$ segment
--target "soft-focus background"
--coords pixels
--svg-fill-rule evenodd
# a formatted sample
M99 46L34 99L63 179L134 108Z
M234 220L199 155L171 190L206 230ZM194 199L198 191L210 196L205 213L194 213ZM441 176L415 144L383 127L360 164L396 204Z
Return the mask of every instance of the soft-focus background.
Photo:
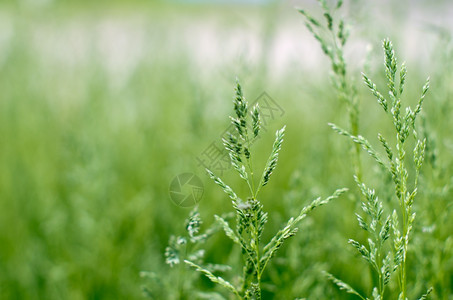
M157 291L162 299L167 299L165 288L171 285L176 273L165 263L164 254L170 235L184 233L184 221L190 210L176 206L169 198L169 183L179 173L190 172L199 176L205 188L199 207L206 226L213 222L213 215L232 210L229 199L207 177L197 159L213 142L220 143L220 136L228 126L236 77L240 79L247 97L252 103L265 91L285 112L270 122L267 136L256 143L257 161L263 161L270 150L274 131L286 123L287 132L278 167L261 196L266 210L270 212L265 240L312 198L329 195L336 188L349 187L351 191L340 199L320 209L302 224L300 232L281 251L266 275L266 299L293 299L298 296L313 299L350 299L322 276L323 269L351 283L357 290L368 292L370 273L365 263L347 243L348 238L363 238L354 216L358 209L358 191L354 184L349 141L333 132L326 124L331 121L347 128L347 109L338 101L330 80L330 67L319 46L304 26L303 19L294 7L302 7L319 16L321 10L315 1L141 1L2 0L0 7L0 299L141 299L143 285ZM432 141L417 200L417 239L412 241L410 278L414 300L427 287L434 286L433 299L453 299L452 219L453 85L453 6L450 1L351 1L341 11L351 27L351 38L346 47L346 57L360 97L361 133L377 146L377 131L389 131L389 121L360 81L360 72L364 70L383 87L382 38L391 37L401 62L406 61L408 66L407 101L414 105L427 75L431 77L431 89L425 103L425 124ZM220 233L206 244L207 262L226 263L231 255L231 243ZM372 161L364 154L365 180L379 190L380 176ZM140 271L154 271L166 283L157 285L140 276ZM243 186L232 170L224 171L224 180L233 186ZM216 288L201 276L194 288L211 292Z

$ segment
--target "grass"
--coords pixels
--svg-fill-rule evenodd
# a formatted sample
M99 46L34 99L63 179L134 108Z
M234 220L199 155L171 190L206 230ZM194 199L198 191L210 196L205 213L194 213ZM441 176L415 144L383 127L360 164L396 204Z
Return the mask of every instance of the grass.
M390 281L392 273L398 270L399 299L408 299L407 278L407 258L409 239L414 223L416 214L413 210L414 199L417 194L419 175L424 159L426 143L426 139L419 140L415 122L422 109L423 102L429 87L429 78L423 88L419 100L415 108L406 107L405 114L402 113L401 104L407 72L406 66L402 64L398 77L397 61L392 44L389 40L384 40L385 64L389 98L384 97L378 90L375 84L363 73L364 82L371 91L385 112L389 114L395 128L396 136L393 144L396 144L396 154L391 148L388 141L379 133L378 138L386 153L389 162L385 162L371 145L369 141L361 136L355 136L333 124L330 126L340 134L351 138L353 142L360 146L383 168L387 171L393 182L395 191L396 201L399 205L399 215L395 209L392 214L384 215L384 203L378 199L374 190L368 188L356 175L355 179L365 199L362 203L362 208L370 220L368 221L362 216L357 214L358 223L361 228L369 233L368 247L350 238L349 243L355 247L361 255L370 265L378 277L378 282L373 288L373 298L384 299L385 290ZM407 141L411 132L416 142L412 155L414 167L413 175L409 173L406 161ZM329 275L332 280L343 289L364 299L368 298L361 295L348 285ZM393 228L393 244L387 252L385 243L390 237L390 228ZM409 175L414 183L409 187ZM431 292L430 288L427 293Z
M361 201L368 203L354 181L350 141L338 137L326 123L333 122L351 132L347 105L339 103L337 90L331 88L326 60L318 60L316 67L303 63L304 52L284 71L277 72L262 59L251 60L234 55L212 65L208 62L200 66L174 31L209 14L224 28L218 39L228 39L229 28L261 33L265 15L273 16L266 8L246 7L246 14L234 8L190 10L181 20L177 5L164 5L159 19L160 5L142 9L136 19L134 6L125 15L102 8L72 10L59 3L57 8L18 11L7 7L2 11L1 37L10 25L12 34L0 48L0 139L0 299L143 299L142 284L161 298L176 299L196 295L213 300L216 294L228 299L229 292L186 264L166 265L170 236L186 238L187 244L172 242L173 248L188 245L190 254L204 249L204 257L190 260L222 277L240 290L244 263L240 246L231 241L216 224L214 215L222 216L234 228L231 203L194 159L230 125L226 117L231 108L231 83L239 76L250 103L265 90L285 111L285 116L270 123L253 146L253 169L261 172L265 167L275 132L286 124L285 140L279 153L278 165L258 197L269 217L261 237L260 256L265 245L309 200L328 193L344 185L350 189L342 198L312 212L299 225L299 232L279 248L260 278L262 299L358 299L339 289L322 275L324 270L347 283L362 295L372 295L378 279L354 248L346 245L349 238L367 246L368 233L356 225ZM417 299L433 286L430 299L451 299L453 291L453 249L450 199L452 195L451 121L451 34L426 33L427 41L415 50L417 61L410 59L401 33L351 21L351 36L343 48L349 82L355 85L359 111L358 132L378 148L377 131L386 137L394 137L393 125L366 86L359 82L360 73L351 62L351 50L361 38L377 46L385 36L390 36L400 57L407 57L408 75L403 102L415 108L427 73L431 76L430 90L418 119L418 139L426 139L425 160L420 171L417 194L411 210L417 213L407 246L406 275L408 299ZM142 54L121 78L110 69L99 47L105 40L99 38L110 21L124 29L128 23L135 33L146 27ZM384 208L383 220L397 208L401 235L404 222L393 192L392 181L366 153L361 150L362 182L375 190ZM194 172L202 179L205 189L197 214L174 205L169 198L168 190L172 177L184 172ZM386 78L378 50L370 52L368 75L385 97ZM282 7L300 38L291 38L291 46L310 42L300 14L292 8ZM245 200L250 193L248 184L232 169L220 177ZM192 243L185 221L199 218L203 221L196 236L216 229L202 244ZM415 144L411 137L407 143L408 190L412 191L415 170L409 157ZM383 294L389 299L398 298L398 269ZM70 37L75 37L82 47L80 58L61 45L72 45ZM345 14L354 4L346 2L337 14ZM322 17L322 8L310 7L305 10ZM385 8L389 21L383 28L389 29L395 16ZM362 10L359 20L371 20L370 11ZM268 38L272 42L281 30L277 27ZM166 22L167 17L180 22L175 28ZM422 45L433 45L428 55ZM393 242L393 230L385 243ZM397 148L388 138L391 149ZM73 57L81 59L71 65ZM121 35L128 45L127 34ZM378 153L386 157L385 149Z
M299 223L314 209L329 202L344 193L346 189L337 190L333 195L323 200L319 198L300 210L299 215L290 218L282 229L278 231L264 247L261 245L264 228L268 220L268 213L263 211L263 205L258 199L258 195L262 187L266 186L277 165L279 153L282 146L285 127L277 131L272 150L259 181L254 176L252 143L260 136L261 124L261 115L258 103L250 110L251 124L248 120L248 104L243 95L242 89L238 82L234 102L236 117L230 117L235 130L234 134L229 132L223 140L225 148L228 152L231 164L241 178L245 180L250 190L247 200L241 200L233 190L211 171L207 169L209 176L231 198L236 214L236 227L234 231L223 217L215 216L216 220L223 228L227 236L235 243L240 246L243 264L243 273L240 279L240 287L236 287L221 277L214 275L212 271L198 265L189 260L185 260L186 263L205 275L213 282L226 288L240 299L262 299L262 278L266 268L284 242L297 233Z

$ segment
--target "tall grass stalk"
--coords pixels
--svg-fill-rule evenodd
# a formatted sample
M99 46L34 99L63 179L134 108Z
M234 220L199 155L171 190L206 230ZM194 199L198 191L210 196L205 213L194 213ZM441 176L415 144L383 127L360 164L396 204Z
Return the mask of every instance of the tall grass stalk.
M350 33L347 25L342 17L336 16L343 4L343 0L338 0L333 8L329 7L326 0L317 0L323 11L323 15L324 19L322 21L312 16L305 9L299 9L299 11L305 18L305 26L319 43L323 52L329 59L331 63L332 72L332 82L337 92L338 99L347 106L349 122L349 131L354 135L358 135L359 131L359 102L355 86L348 74L346 60L345 62L344 48L348 40ZM360 156L361 152L359 144L353 144L353 162L356 175L360 181L362 177L362 168Z
M280 150L282 146L285 129L284 127L276 132L276 137L269 157L259 180L255 176L252 160L252 153L251 148L253 140L258 137L261 131L261 119L259 105L254 106L249 113L248 104L243 95L241 86L237 82L234 103L235 117L230 117L236 132L228 134L228 138L223 140L225 148L229 154L231 164L238 174L248 185L250 193L244 202L233 190L211 171L207 170L209 177L213 179L231 199L236 215L236 229L232 228L224 218L215 215L216 220L223 228L227 236L240 247L243 263L243 271L240 285L236 286L223 278L215 275L211 271L188 259L184 261L208 277L211 281L220 285L227 289L239 299L261 299L262 277L267 266L285 240L296 234L299 222L306 217L308 213L317 207L327 203L343 194L347 189L339 189L331 196L325 199L318 198L306 207L302 208L297 216L289 219L284 227L274 235L266 245L262 246L262 237L265 225L268 220L268 213L264 212L263 205L258 199L259 193L263 187L267 185L271 176L277 165Z
M372 219L367 222L362 216L356 215L360 226L369 233L368 246L363 245L353 239L349 241L377 273L379 280L378 286L373 288L373 299L384 299L385 286L389 283L391 274L397 271L398 275L399 293L398 299L408 299L407 270L407 259L408 245L416 214L413 210L413 205L417 190L419 174L424 158L426 140L419 139L415 124L417 117L421 112L424 99L429 87L429 78L422 89L421 95L415 108L406 107L403 112L402 107L402 95L404 90L407 71L404 62L398 70L397 61L392 43L387 39L383 41L385 69L389 97L385 97L378 91L377 87L367 75L363 74L363 80L392 122L395 130L395 139L396 151L392 150L388 141L382 134L378 133L378 138L386 154L386 160L382 159L380 155L364 137L350 133L330 123L331 127L340 134L351 138L355 144L360 146L382 167L391 175L394 186L395 195L399 209L399 214L396 209L383 220L382 215L384 211L382 202L378 200L374 190L369 189L356 178L357 183L365 199L362 205L364 212ZM409 174L408 165L406 155L409 146L407 142L411 135L416 142L412 152L414 170L413 174ZM392 253L383 251L384 242L390 238L390 228L392 228ZM336 278L334 282L341 287L346 287ZM355 290L349 287L348 292L358 294ZM411 186L409 182L410 177L413 181Z

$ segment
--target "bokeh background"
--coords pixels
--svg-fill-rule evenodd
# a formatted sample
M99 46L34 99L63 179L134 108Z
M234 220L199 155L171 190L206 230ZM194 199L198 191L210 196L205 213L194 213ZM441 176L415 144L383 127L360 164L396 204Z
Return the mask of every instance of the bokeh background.
M220 143L220 136L228 126L236 77L240 79L247 99L252 103L265 91L285 113L269 122L267 135L256 143L257 165L261 168L270 150L275 130L286 124L287 132L278 167L262 195L265 209L271 213L265 240L305 204L319 196L327 196L337 188L350 187L348 194L316 212L302 224L300 232L281 251L266 276L266 299L293 299L298 296L313 299L349 299L322 276L322 269L331 272L366 294L371 278L367 266L347 243L348 238L364 239L353 214L358 211L359 191L354 185L349 141L333 132L326 124L330 121L347 128L347 109L338 99L331 83L329 62L304 26L303 18L295 8L302 7L319 17L321 10L315 1L141 1L2 0L0 7L0 299L143 299L142 286L147 286L163 299L172 299L170 288L177 278L176 271L165 264L164 254L170 235L184 233L184 221L190 210L176 206L169 198L169 184L178 173L195 173L204 183L204 194L198 206L206 226L214 221L213 215L232 211L230 201L208 178L196 159L214 142ZM377 131L390 132L388 121L372 96L360 82L360 72L364 71L384 87L381 41L387 36L393 40L400 62L406 61L408 68L406 103L415 104L426 77L431 76L431 89L425 103L425 127L429 132L430 146L417 201L417 235L410 252L413 298L429 286L434 286L433 299L453 299L453 225L451 220L453 76L453 6L450 1L351 1L340 10L351 30L351 37L345 49L350 76L355 80L360 100L360 131L377 146ZM236 253L230 242L220 233L206 244L206 262L227 263ZM365 180L379 191L382 179L372 161L364 154ZM225 170L224 180L245 195L246 189L232 170ZM159 285L139 276L141 271L154 271L164 283ZM217 289L201 276L192 288L209 291Z

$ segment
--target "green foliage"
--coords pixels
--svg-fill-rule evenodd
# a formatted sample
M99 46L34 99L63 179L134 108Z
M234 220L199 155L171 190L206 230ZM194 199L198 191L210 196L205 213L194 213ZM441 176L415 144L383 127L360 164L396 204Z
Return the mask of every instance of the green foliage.
M278 128L287 123L280 159L259 199L269 219L261 236L260 255L277 232L284 236L289 217L298 217L306 200L329 194L338 186L351 187L346 197L313 212L297 225L299 233L282 243L265 268L261 280L262 299L358 299L356 295L343 292L322 275L323 269L335 275L361 295L379 296L377 272L347 240L351 238L369 249L373 234L360 228L355 212L368 228L373 218L360 208L360 202L369 203L351 176L357 146L362 156L362 183L374 191L383 206L382 223L390 215L390 237L384 242L383 253L392 252L390 278L383 296L388 299L399 298L398 274L404 251L403 222L396 198L390 162L398 157L390 96L386 90L387 76L375 50L368 51L369 65L364 69L369 81L362 86L352 78L361 76L354 68L365 54L366 43L377 44L381 36L389 36L407 56L408 76L396 63L395 90L403 96L400 114L404 120L406 102L415 113L426 72L431 76L429 93L415 122L420 146L410 134L405 143L408 192L413 192L416 169L413 154L420 159L425 138L425 151L412 209L417 214L411 230L406 259L408 299L418 299L433 287L427 298L435 300L453 299L453 226L452 217L453 123L453 37L446 23L449 1L436 1L434 6L414 0L410 9L424 20L407 19L405 2L347 1L337 10L337 1L326 1L338 46L342 45L337 33L343 32L347 86L357 86L356 97L360 102L360 133L351 130L348 105L330 82L322 60L332 64L314 39L304 35L303 16L279 2L261 5L207 4L156 3L142 0L110 5L97 1L71 1L2 1L0 24L0 279L0 299L143 299L143 291L158 299L180 300L180 286L186 299L225 299L237 297L182 261L193 254L193 262L240 289L244 263L240 241L230 241L236 234L236 220L222 214L233 209L228 199L208 178L196 158L227 128L223 115L230 107L231 80L237 73L248 88L248 132L251 139L255 190L258 186ZM200 238L212 225L219 231L201 243L193 243L185 222L191 211L174 205L169 196L169 184L176 175L191 171L203 180L204 193L198 208L203 224L192 235ZM231 166L220 177L234 192L247 213L248 186ZM307 8L323 28L312 25L332 49L336 49L322 5L317 15L308 0ZM257 122L253 102L264 90L285 112L284 121L278 116L271 119L268 104L259 101ZM333 135L326 122L333 122L365 144L350 143ZM374 96L369 84L386 99L387 113L376 101L362 101ZM380 166L360 148L372 149L385 166ZM166 247L175 252L173 268L165 262ZM240 165L248 169L243 146ZM188 228L197 229L197 217ZM353 150L353 160L349 160L349 147ZM249 295L257 290L251 285ZM337 76L332 68L333 83Z
M233 168L238 172L239 176L247 182L251 194L246 201L241 200L233 190L211 171L207 170L209 176L232 199L232 203L236 213L236 227L234 231L223 217L215 216L216 220L224 230L225 234L236 244L240 246L243 263L243 271L240 288L229 282L190 260L185 260L186 263L202 273L212 281L224 287L241 299L262 299L262 285L261 280L268 264L285 241L296 234L300 221L306 217L308 213L317 207L326 204L344 193L346 189L337 190L333 195L325 199L318 198L300 211L299 215L294 218L289 219L285 227L276 233L270 241L263 247L261 243L265 225L268 220L268 214L263 211L263 205L257 198L261 188L269 182L270 176L277 166L278 158L283 141L285 126L276 132L276 136L271 153L266 164L259 183L255 189L251 149L252 139L249 135L248 104L243 95L241 86L237 82L236 93L233 103L236 117L230 117L236 131L236 136L229 132L228 139L223 140L225 148L228 152ZM251 112L253 138L257 137L259 133L259 123L260 115L257 105Z
M365 200L362 204L362 209L371 221L366 221L364 217L357 215L359 226L369 234L368 247L354 240L348 241L370 265L378 277L378 286L373 288L373 298L384 299L384 292L393 272L398 271L399 298L408 299L407 282L407 262L409 238L415 219L413 208L414 199L417 193L418 180L420 171L424 158L426 139L420 140L415 127L415 121L422 108L422 104L429 87L429 78L423 87L422 92L414 111L408 106L405 110L405 115L401 111L401 98L407 71L404 63L401 67L399 82L397 82L397 61L392 43L387 39L383 42L385 60L385 71L390 98L386 99L377 89L375 84L365 75L363 75L364 81L386 113L391 117L396 134L395 141L397 152L394 153L386 139L379 133L378 138L385 150L388 162L384 162L366 139L360 136L354 136L334 125L330 126L340 134L351 138L353 142L359 145L382 167L391 175L395 190L396 202L399 206L400 216L395 209L390 217L390 213L383 219L383 204L376 195L374 190L369 189L356 176L356 181ZM411 133L416 140L413 155L414 172L413 177L414 182L411 191L408 183L409 175L406 159L407 140ZM386 242L390 237L390 227L392 227L393 235L392 247L384 248Z
M338 0L333 9L329 8L326 0L317 0L321 7L323 12L324 22L320 21L303 9L298 10L305 18L305 23L306 27L314 37L320 44L321 48L324 53L330 60L333 74L332 78L339 100L347 106L349 121L349 129L353 136L357 136L359 131L359 101L357 97L357 92L354 83L350 78L347 71L347 65L345 59L344 48L348 40L350 33L344 19L340 17L338 20L336 15L343 4L343 0ZM357 175L360 179L362 174L360 158L360 149L359 145L354 145L354 150L353 161Z
M142 288L145 295L152 299L160 299L164 297L172 299L189 299L199 294L191 288L197 278L187 274L184 262L192 266L196 266L204 262L205 250L203 246L210 237L222 228L215 223L201 234L202 223L197 205L190 213L185 223L185 227L186 231L184 235L180 236L171 235L169 239L168 245L165 250L165 263L174 269L175 277L159 278L159 274L155 272L141 272L141 276L147 279L147 284ZM231 269L225 265L214 265L210 264L206 266L209 270L203 269L205 274L213 280L220 283L225 283L221 277L214 276L211 272L224 272ZM223 220L232 217L224 214L223 218L217 217Z

